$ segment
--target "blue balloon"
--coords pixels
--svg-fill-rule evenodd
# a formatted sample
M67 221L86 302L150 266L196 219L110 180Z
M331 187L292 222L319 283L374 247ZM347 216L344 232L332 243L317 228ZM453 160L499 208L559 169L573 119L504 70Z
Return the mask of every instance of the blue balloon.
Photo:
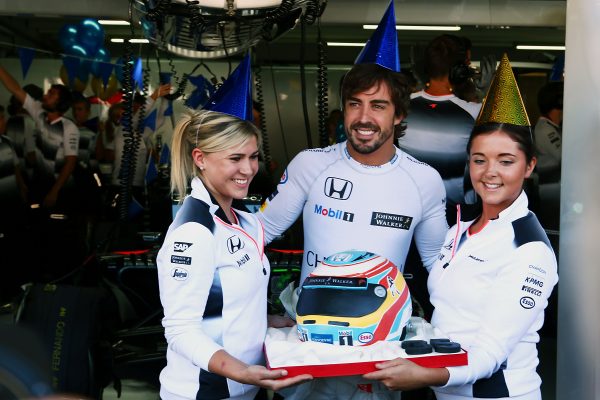
M89 18L87 18L79 22L77 36L77 43L88 51L89 54L95 54L103 44L104 40L104 30L97 20Z
M88 57L88 51L82 46L78 44L72 44L64 48L65 54L81 58L82 57Z
M62 49L65 50L72 45L77 43L78 29L76 25L70 24L65 24L61 29L58 37L59 43Z
M101 73L101 64L103 63L110 62L110 53L104 47L100 47L93 58L95 59L91 63L90 71L94 77L100 77Z
M65 53L71 56L78 57L80 61L77 76L82 82L87 82L90 71L91 61L85 58L89 57L87 50L83 47L78 44L73 44L66 48L65 49Z

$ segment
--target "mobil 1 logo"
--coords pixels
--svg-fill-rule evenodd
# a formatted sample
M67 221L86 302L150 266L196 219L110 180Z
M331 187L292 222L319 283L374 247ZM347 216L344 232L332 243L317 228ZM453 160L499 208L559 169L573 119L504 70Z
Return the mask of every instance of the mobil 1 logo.
M344 346L353 346L353 342L352 331L350 330L341 330L343 331L338 331L338 333L339 345Z

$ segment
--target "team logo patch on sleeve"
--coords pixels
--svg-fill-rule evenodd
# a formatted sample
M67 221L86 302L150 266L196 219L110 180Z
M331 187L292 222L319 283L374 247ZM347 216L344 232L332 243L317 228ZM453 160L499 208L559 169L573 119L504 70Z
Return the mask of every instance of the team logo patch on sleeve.
M178 267L179 268L173 268L171 271L171 277L176 280L181 281L187 280L188 276L188 272L186 269Z
M283 173L280 179L280 184L285 184L288 180L288 175L287 168L286 168Z
M188 248L192 246L192 243L180 242L174 242L173 250L176 252L185 252Z
M191 265L192 258L187 256L185 256L171 255L171 263L178 264L180 264Z

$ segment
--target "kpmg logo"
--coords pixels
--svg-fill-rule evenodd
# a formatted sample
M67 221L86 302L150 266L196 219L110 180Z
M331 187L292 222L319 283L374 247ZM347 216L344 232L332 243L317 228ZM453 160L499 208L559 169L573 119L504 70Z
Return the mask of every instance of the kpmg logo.
M343 200L347 200L350 196L353 188L353 183L347 180L339 178L333 177L328 177L325 182L324 189L324 194L328 197L335 199Z
M325 208L321 205L315 203L314 214L320 214L326 217L343 220L349 222L353 222L354 218L354 213L347 212L343 210L339 210L325 207Z
M227 247L230 254L233 254L239 250L244 248L245 244L237 235L236 235L229 237L227 240Z

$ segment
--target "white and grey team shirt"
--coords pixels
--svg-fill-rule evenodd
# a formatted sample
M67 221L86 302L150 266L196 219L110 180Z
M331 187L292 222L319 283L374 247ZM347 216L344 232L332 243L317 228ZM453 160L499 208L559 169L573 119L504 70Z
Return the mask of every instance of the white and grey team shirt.
M361 164L349 155L346 141L321 149L305 150L297 155L287 167L275 192L265 201L258 216L263 221L267 243L287 229L302 212L304 228L304 251L300 283L326 257L337 252L353 249L369 251L389 259L402 271L413 235L425 267L431 266L439 253L447 228L445 216L445 191L440 175L432 168L398 149L390 161L380 166L369 166Z
M479 103L467 102L452 94L440 96L434 96L422 91L411 94L409 113L406 119L407 127L406 134L398 139L399 148L416 158L429 164L439 172L443 179L449 204L455 205L465 202L463 185L467 160L466 146L472 129L481 107Z
M14 148L19 158L21 170L26 172L25 153L25 148L35 148L35 144L33 141L34 137L35 123L31 117L24 111L23 112L8 118L7 123L7 130L6 135L11 139L14 144ZM27 147L25 143L26 139L32 141Z
M42 107L42 103L33 99L30 95L26 95L25 101L23 105L34 120L36 125L34 132L34 138L25 138L26 153L35 151L36 155L36 164L35 168L38 174L43 176L56 178L60 172L64 165L65 157L78 155L80 133L76 125L67 118L61 117L49 123L46 117L46 113Z
M500 213L499 218L490 221L478 234L468 235L468 228L474 221L458 223L450 229L438 259L431 271L428 280L430 300L435 308L431 322L452 340L460 343L468 353L469 365L449 368L450 376L447 386L434 388L438 400L470 398L499 398L540 399L540 378L536 371L538 361L536 345L539 341L538 330L542 327L549 296L558 280L556 258L545 233L534 214L527 209L527 198L524 191L512 205Z
M185 200L169 229L157 258L160 297L164 310L163 324L168 345L167 354L167 365L160 374L161 389L160 394L162 399L253 399L258 391L256 387L239 383L209 372L208 365L210 359L216 351L223 349L232 356L248 364L263 364L263 346L267 325L267 288L270 271L269 263L264 253L264 236L262 226L254 214L235 210L237 220L229 224L223 212L211 197L199 179L192 180L192 193Z

